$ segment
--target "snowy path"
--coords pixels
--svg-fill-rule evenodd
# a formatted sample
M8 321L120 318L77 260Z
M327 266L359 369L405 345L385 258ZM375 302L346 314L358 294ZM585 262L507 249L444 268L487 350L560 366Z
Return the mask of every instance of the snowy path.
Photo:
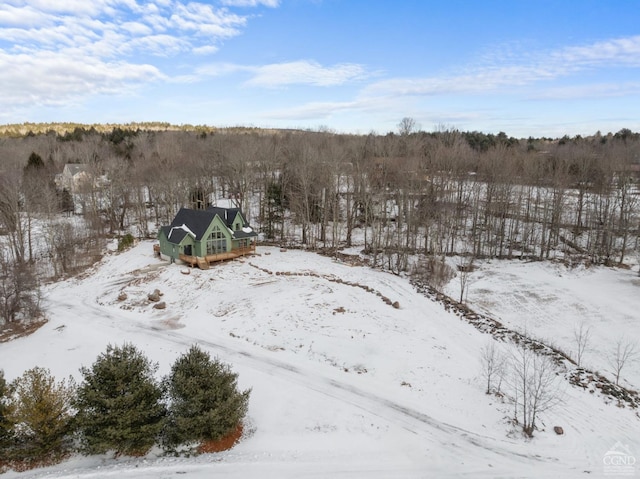
M151 256L149 244L143 244L126 254L109 257L88 277L49 286L46 299L51 321L31 336L0 346L0 359L9 379L34 365L46 365L56 377L77 376L79 365L90 365L109 343L133 342L160 366L159 374L166 374L173 360L194 342L230 364L239 374L240 388L252 387L248 427L253 432L231 451L189 459L150 456L143 462L126 459L76 457L56 467L21 474L9 473L4 477L151 478L184 475L190 478L219 477L481 477L584 477L586 471L600 473L602 456L616 440L634 446L640 422L631 412L609 406L581 391L567 390L566 406L540 420L544 428L531 443L511 433L505 418L510 415L510 405L484 394L478 364L479 351L488 337L417 293L405 279L359 267L348 267L311 253L293 252L252 257L251 262L231 262L206 271L194 270L183 276L179 267L162 264ZM152 310L145 296L158 287L164 294L167 311ZM400 310L387 305L372 290L401 303ZM555 423L564 425L566 436L557 436L550 430ZM332 282L326 277L335 277L370 289ZM275 275L278 270L302 275L296 276ZM129 297L123 303L116 299L121 291Z
M215 341L200 339L178 331L160 330L147 322L129 318L124 324L119 316L100 306L91 298L84 298L79 306L73 295L52 302L53 309L71 310L83 317L90 317L101 322L105 326L114 327L131 335L141 332L145 338L154 337L158 343L165 343L166 350L176 345L185 350L195 341L214 355L223 357L237 367L249 368L264 375L291 383L308 391L312 391L354 408L374 418L403 429L417 437L409 440L417 442L426 454L436 449L441 461L453 463L473 458L490 463L498 458L502 461L510 457L514 466L524 460L535 464L545 459L531 457L522 452L515 452L501 444L505 442L439 421L420 411L375 392L347 383L337 375L318 370L314 365L300 365L298 360L296 364L278 359L269 354L220 337ZM109 282L104 292L126 283L125 281ZM518 446L518 441L510 441L509 447Z

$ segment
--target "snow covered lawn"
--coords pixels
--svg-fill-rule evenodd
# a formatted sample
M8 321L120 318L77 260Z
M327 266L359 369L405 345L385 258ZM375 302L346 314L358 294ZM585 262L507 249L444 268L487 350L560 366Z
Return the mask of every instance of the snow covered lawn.
M608 359L612 355L616 342L621 339L637 342L637 352L640 356L640 278L635 267L631 270L601 267L586 268L582 265L571 270L558 263L541 262L495 261L478 263L479 269L471 274L471 283L467 297L468 304L478 312L489 314L511 328L555 345L575 358L576 343L573 330L582 323L590 330L590 337L582 363L589 369L603 373L610 379L614 379ZM622 371L620 385L636 390L640 389L640 362L628 363ZM449 286L449 292L455 297L459 296L459 286L454 279Z
M59 466L22 473L8 473L4 477L174 477L177 473L190 478L229 477L249 478L312 477L579 477L603 475L603 456L619 441L640 457L640 420L636 412L607 404L599 397L567 385L561 406L542 418L535 439L526 442L509 422L513 408L505 401L484 394L479 351L491 338L413 290L407 279L361 267L354 267L308 252L259 247L258 255L217 265L206 271L169 264L154 257L151 242L144 242L126 253L110 255L84 277L50 285L45 292L50 321L33 335L0 345L0 365L10 380L34 365L46 366L59 378L72 375L78 378L80 365L90 365L109 343L133 342L167 373L173 360L194 343L230 364L239 374L239 387L252 387L246 438L231 451L188 459L151 455L144 460L75 457ZM515 282L517 263L484 265L469 293L469 302L506 321L509 308L502 300ZM608 319L610 331L622 332L640 309L639 286L628 281L637 293ZM557 309L570 312L581 300L579 284L591 275L573 273L571 285L557 300ZM548 333L554 337L569 337L576 314ZM146 296L158 288L168 308L157 311ZM545 279L530 290L543 300L554 285L544 290ZM603 280L623 286L625 272L614 272ZM527 325L542 338L545 322ZM563 426L565 434L559 437L552 430L555 425ZM601 303L602 311L610 311L611 303ZM400 303L397 309L382 299ZM537 301L530 295L531 309Z

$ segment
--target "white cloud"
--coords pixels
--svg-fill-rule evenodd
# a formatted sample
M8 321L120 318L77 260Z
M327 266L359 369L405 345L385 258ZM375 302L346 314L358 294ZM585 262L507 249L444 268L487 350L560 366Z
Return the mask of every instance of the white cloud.
M568 47L553 55L560 62L569 62L583 66L621 65L640 66L640 35L630 37L613 39L584 46Z
M5 2L18 7L32 7L40 11L53 14L60 14L93 15L104 9L109 2L104 0L95 0L91 1L79 0L67 0L63 1L55 0L9 0Z
M216 46L212 45L202 45L204 46L196 47L193 49L193 53L197 55L209 55L217 52L220 49Z
M177 38L174 36L163 34L159 34L157 35L151 35L138 38L131 40L128 46L133 50L139 52L149 53L156 56L173 56L178 54L181 52L189 50L190 46L189 42L181 38Z
M311 102L297 107L278 110L267 113L263 115L265 118L274 119L297 120L312 120L328 118L335 113L352 110L358 107L357 102Z
M301 60L299 61L270 64L258 66L250 65L242 65L227 63L215 63L198 68L197 73L204 76L218 77L240 72L249 75L250 79L244 82L244 86L275 88L291 85L304 85L325 87L342 85L346 83L364 79L370 75L362 65L354 64L339 64L331 66L324 66L314 61Z
M134 0L6 0L0 4L0 41L4 41L0 61L0 76L4 94L0 94L0 109L21 103L54 104L67 101L76 94L81 96L93 93L118 93L158 79L169 80L171 73L162 73L158 67L150 64L148 58L195 54L202 55L216 52L220 41L238 35L247 25L247 17L233 12L231 3L226 7L217 7L204 0L160 0L139 3ZM256 5L277 6L279 2L272 0L256 1ZM194 76L180 74L177 81L192 81ZM145 55L145 61L139 60L140 55Z
M250 68L254 76L244 84L251 86L274 87L297 84L319 86L335 86L366 77L366 70L359 64L339 64L332 66L322 66L318 62L302 60L300 61L272 64Z
M132 35L139 36L150 35L153 31L150 26L138 21L134 22L124 22L121 26L122 29L126 31Z
M275 8L279 6L281 0L222 0L222 4L227 6L242 7L256 7L260 5L263 5L271 8Z
M157 68L150 65L121 62L105 62L95 59L85 58L74 60L67 56L44 51L35 55L23 55L11 56L0 52L0 84L4 85L0 92L0 104L5 106L26 105L62 105L74 98L81 97L92 94L118 94L129 91L133 86L164 78L162 74Z
M209 5L198 3L189 3L187 4L178 4L170 18L172 24L185 31L193 31L208 36L218 37L222 38L234 36L240 33L237 27L246 25L246 18L241 16L229 13L227 10L215 10Z
M0 5L0 25L21 26L31 26L38 25L48 20L47 15L31 7L20 8L7 4Z

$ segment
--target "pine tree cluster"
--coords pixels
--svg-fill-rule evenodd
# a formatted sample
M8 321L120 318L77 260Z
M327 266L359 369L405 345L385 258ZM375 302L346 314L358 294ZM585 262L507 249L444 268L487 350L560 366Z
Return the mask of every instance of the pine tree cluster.
M193 451L193 447L208 441L222 439L240 425L247 412L250 390L238 391L237 374L232 372L229 366L212 357L197 346L193 346L175 361L168 376L159 381L154 377L158 367L133 345L127 343L121 346L109 345L90 367L81 367L82 382L77 386L71 378L57 382L48 369L35 367L10 383L5 380L4 372L0 369L0 472L6 467L30 467L57 462L76 451L86 455L110 453L117 455L140 456L146 454L154 445L161 445L166 452Z

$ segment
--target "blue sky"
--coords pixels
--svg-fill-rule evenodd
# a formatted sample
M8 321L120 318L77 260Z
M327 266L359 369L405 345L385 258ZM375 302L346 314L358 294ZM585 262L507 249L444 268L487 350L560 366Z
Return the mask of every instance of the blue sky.
M171 0L4 0L0 6L0 123L43 122L121 123L151 121L218 126L253 126L275 128L321 128L358 133L397 131L398 121L411 116L425 132L442 126L493 133L503 131L515 137L585 135L628 128L640 132L640 0L482 0L227 0L205 1Z

